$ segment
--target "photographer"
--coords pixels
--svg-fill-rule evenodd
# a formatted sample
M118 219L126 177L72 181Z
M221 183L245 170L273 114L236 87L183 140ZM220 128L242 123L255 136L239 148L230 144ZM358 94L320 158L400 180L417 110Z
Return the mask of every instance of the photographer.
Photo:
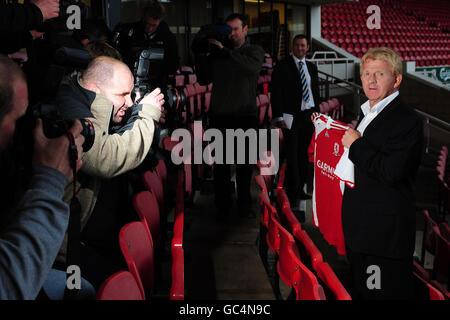
M2 222L0 236L0 299L35 299L47 278L66 231L69 218L69 206L61 200L66 184L73 179L73 172L69 162L69 139L65 136L55 139L47 139L43 132L42 120L38 120L34 133L34 151L32 160L34 172L30 184L17 207L13 209L8 218L2 217ZM13 137L16 121L25 114L28 104L27 86L25 76L19 67L7 57L0 55L0 125L0 150L4 150ZM84 138L80 133L82 129L81 125L77 120L69 131L74 136L79 158L76 162L76 170L81 167L81 155ZM10 170L3 166L1 170ZM9 214L3 211L1 216ZM6 208L6 204L1 207Z
M226 23L231 29L231 33L228 37L231 48L227 47L221 42L216 39L208 39L213 48L211 52L199 53L196 57L196 62L198 81L203 85L213 83L210 112L210 127L218 129L225 135L225 129L257 129L257 111L256 107L257 81L264 60L264 50L259 46L250 44L247 39L248 26L244 16L239 14L232 14L226 19ZM230 182L230 165L214 164L215 201L220 216L226 216L230 208L231 196L229 188ZM242 216L251 213L251 201L250 188L252 173L252 165L248 163L236 166L238 211ZM248 146L245 150L238 150L238 152L245 152L248 156Z
M34 39L41 37L44 34L35 30L45 21L52 18L58 17L59 13L59 0L34 0L26 4L10 4L6 5L0 4L0 53L7 54L12 54L22 48L28 47Z
M142 20L134 23L122 25L118 27L119 37L117 41L117 47L124 59L124 61L133 71L135 62L137 58L136 53L143 49L154 48L164 48L164 58L161 65L154 66L160 69L152 73L159 75L151 81L152 87L159 87L164 92L168 84L168 76L176 73L179 67L179 59L176 39L175 35L171 32L166 22L162 20L164 15L164 9L158 1L153 1L151 4L143 9L143 16Z
M26 31L34 29L40 25L46 20L53 18L58 17L59 13L59 0L31 0L29 4L8 4L6 5L0 4L0 32L15 32Z
M92 148L83 154L83 165L79 173L78 197L81 204L81 226L84 227L94 210L94 204L96 211L100 205L107 205L124 199L124 193L113 196L109 195L105 196L104 201L97 201L101 186L117 193L111 185L111 180L102 185L102 181L116 177L137 167L145 159L152 143L156 123L160 119L164 98L159 88L144 97L139 105L133 105L132 96L134 80L129 68L122 62L112 58L102 56L94 59L80 76L74 76L70 82L62 85L57 97L57 101L62 117L66 119L77 118L89 118L95 130L95 139ZM114 269L109 262L99 257L99 261L90 256L95 255L90 248L82 247L82 251L89 252L90 259L82 259L82 263L92 263L82 269L86 277L94 286L98 286L104 279L99 277L108 276L108 269L110 273ZM127 109L132 108L134 121L127 130L116 134L112 129L114 125L121 123ZM66 244L64 243L59 254L57 262L61 264L65 262L66 250ZM108 218L101 221L106 225L113 224L115 219L115 212L109 212ZM65 198L68 202L73 192L73 185L66 187ZM105 234L96 230L97 237L104 242ZM106 244L110 247L116 246L116 237L113 242ZM105 268L97 275L95 270ZM113 207L113 211L118 211L117 207Z

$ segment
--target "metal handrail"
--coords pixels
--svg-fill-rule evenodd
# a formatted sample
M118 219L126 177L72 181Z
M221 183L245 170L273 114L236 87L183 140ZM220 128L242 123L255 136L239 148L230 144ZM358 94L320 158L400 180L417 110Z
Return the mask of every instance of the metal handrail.
M362 91L362 86L360 86L354 83L350 82L349 81L338 78L325 72L318 70L318 73L324 74L326 76L330 78L332 78L339 81L339 82L343 82L351 86L355 87L360 91Z

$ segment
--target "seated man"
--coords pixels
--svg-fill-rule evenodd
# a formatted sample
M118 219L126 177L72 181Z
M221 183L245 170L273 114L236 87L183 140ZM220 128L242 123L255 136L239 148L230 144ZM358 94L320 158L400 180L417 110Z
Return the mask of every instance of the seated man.
M69 219L69 206L62 201L64 188L72 178L73 172L69 162L69 140L65 136L55 139L47 139L43 133L42 121L38 121L34 134L33 175L29 186L9 221L1 224L0 241L0 299L35 299L48 276L66 231ZM13 61L4 56L0 55L0 120L0 150L4 150L13 137L16 121L23 116L28 106L28 98L27 85L23 72ZM81 155L84 138L80 133L82 129L81 125L77 120L70 130L75 139L79 159ZM78 170L81 165L81 159L75 164ZM2 170L9 170L3 166Z
M102 181L116 177L133 169L140 165L145 158L151 146L155 129L155 121L159 121L161 114L164 98L158 88L144 97L139 105L134 106L131 96L134 82L133 75L125 64L113 58L101 56L94 59L80 76L74 76L69 83L63 84L56 100L62 117L67 119L78 118L89 118L95 130L95 140L92 148L87 152L83 154L83 165L80 170L77 191L81 206L81 227L84 228L98 202L98 198ZM89 267L84 271L81 265L82 273L94 286L98 286L107 274L116 271L105 264L104 270L92 276L86 273L100 266L99 262L93 264L93 268ZM133 122L127 126L128 130L118 133L114 133L113 126L121 123L127 109L133 107ZM108 202L120 204L125 194L117 192L115 197L108 196L103 199ZM67 236L57 259L58 264L65 264ZM73 193L73 185L67 185L64 199L69 202ZM112 224L116 218L113 212L109 212L106 219L102 219L101 223ZM95 260L90 247L86 252L88 259L82 259L82 263L89 263ZM117 243L117 238L113 239L109 245L114 247ZM99 237L108 237L102 233L94 231ZM111 188L109 180L103 185L107 188Z

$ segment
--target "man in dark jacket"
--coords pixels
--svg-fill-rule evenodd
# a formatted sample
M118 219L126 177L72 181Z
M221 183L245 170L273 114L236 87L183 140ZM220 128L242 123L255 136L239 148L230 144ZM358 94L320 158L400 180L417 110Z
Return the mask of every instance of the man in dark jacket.
M299 200L311 198L303 191L306 181L308 164L307 151L309 145L314 131L314 127L311 121L311 113L319 111L320 97L318 83L318 73L317 68L313 63L306 61L305 56L309 48L308 40L305 35L297 35L293 41L293 54L277 64L272 75L271 88L271 100L275 125L284 129L284 133L286 140L286 157L287 163L286 192L292 204L297 204ZM291 127L287 128L284 119L292 119Z
M59 13L59 0L34 0L26 4L10 4L6 5L0 4L0 52L4 54L9 54L14 52L21 48L27 47L33 39L42 36L42 33L35 31L45 20L58 17Z
M415 244L415 218L414 183L421 160L423 141L423 122L420 116L399 98L399 87L402 80L402 59L394 50L382 47L370 49L361 59L361 79L363 88L368 100L361 107L364 116L355 130L349 129L343 137L342 144L349 149L349 164L354 166L354 188L345 187L342 205L342 222L346 245L346 250L352 273L354 286L352 297L362 299L412 299L413 283L413 255Z
M179 60L177 44L175 35L171 32L167 23L162 20L164 16L164 9L159 2L155 1L146 7L145 6L142 20L137 22L120 26L120 33L118 41L118 49L121 53L125 62L133 72L135 62L138 58L137 54L141 49L156 48L164 48L164 58L161 64L155 64L151 65L151 72L152 76L158 75L150 79L152 87L159 87L164 92L167 87L169 74L175 74L179 67Z
M214 38L208 41L219 48L209 55L199 56L196 62L197 66L197 74L200 84L206 84L213 83L210 112L210 127L219 129L225 138L225 129L243 129L244 131L257 128L257 111L256 107L257 81L264 60L264 50L259 46L250 44L246 38L249 29L244 16L239 14L232 14L225 21L233 29L229 37L231 44L231 48L226 47ZM230 177L230 166L226 164L214 164L215 201L220 214L226 214L230 208L231 198L229 187ZM237 197L239 213L243 215L251 212L251 203L250 186L252 175L252 165L247 162L236 166ZM244 152L248 155L248 146L243 150L237 150L237 152Z

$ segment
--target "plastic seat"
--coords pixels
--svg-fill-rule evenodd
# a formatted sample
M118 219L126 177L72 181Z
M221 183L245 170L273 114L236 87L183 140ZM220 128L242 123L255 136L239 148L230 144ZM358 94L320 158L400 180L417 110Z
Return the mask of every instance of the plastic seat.
M194 74L188 74L188 83L191 84L195 84L197 82L197 78L196 74L192 73Z
M163 159L159 160L157 165L155 168L155 170L157 174L160 178L162 182L164 189L167 187L167 168L165 163Z
M120 271L115 273L106 279L102 284L98 290L96 298L98 300L145 300L145 299L133 274L128 271Z
M431 254L435 254L436 240L436 236L439 232L439 230L438 226L435 221L431 218L428 211L424 209L423 213L424 219L424 228L422 246L421 259L422 265L424 262L425 254L425 250L429 251Z
M323 287L331 292L333 296L333 300L351 300L351 297L334 272L331 267L327 262L319 262L315 271L318 277L323 283ZM332 300L327 297L327 300Z
M202 110L206 109L204 107L204 103L201 102L204 101L204 97L207 91L207 87L206 85L202 86L197 82L193 84L196 91L197 112L198 115L202 115Z
M178 172L176 186L176 198L173 232L173 237L171 243L171 256L172 260L171 275L171 285L169 295L169 300L184 300L184 251L183 247L184 225L184 170L179 167Z
M143 191L136 194L133 198L133 205L141 220L145 220L152 236L153 244L155 248L159 247L161 240L161 232L160 217L159 208L157 200L155 196L152 192L148 191Z
M266 117L267 110L269 106L269 103L270 101L268 96L264 94L260 94L257 98L258 102L257 101L259 120L259 125L261 125L263 124Z
M424 300L445 300L445 298L443 294L436 288L426 281L420 277L417 273L413 272L414 284L414 297L415 299Z
M175 86L178 87L183 87L185 84L185 76L183 75L176 75L175 78Z
M437 280L442 283L447 282L447 289L450 285L450 242L445 239L440 233L436 233L436 247L434 259L433 264L432 278Z
M127 263L129 271L133 274L144 297L151 292L154 285L154 253L152 237L146 224L145 220L128 223L121 228L119 235L119 242L122 253Z
M192 120L195 115L195 106L196 90L194 86L194 84L189 84L191 83L185 85L184 91L188 100L189 104L189 108L186 110L189 110L190 114L189 118Z
M319 106L320 112L323 114L327 114L327 116L330 109L328 102L324 102L326 101L322 102Z
M293 236L275 220L275 214L272 217L279 231L280 243L278 254L277 270L280 278L288 287L293 288L296 294L296 300L326 300L325 294L315 275L301 262L298 251Z
M159 211L160 215L164 215L165 210L164 197L164 190L163 183L161 178L157 173L156 171L145 171L142 175L142 180L144 184L148 191L151 191L155 196L157 200L159 208Z
M172 261L171 276L171 285L169 293L169 300L184 300L184 251L182 247L171 248Z
M283 162L283 163L278 173L278 180L276 188L277 192L279 191L277 190L283 189L284 185L285 178L287 165L287 162Z
M254 177L255 181L260 188L262 193L263 192L264 192L268 194L268 192L264 179L261 175L257 175Z
M317 271L318 265L319 263L323 262L323 257L320 251L309 236L305 230L296 230L293 234L294 238L296 239L297 245L300 251L301 257L305 265L313 270Z

